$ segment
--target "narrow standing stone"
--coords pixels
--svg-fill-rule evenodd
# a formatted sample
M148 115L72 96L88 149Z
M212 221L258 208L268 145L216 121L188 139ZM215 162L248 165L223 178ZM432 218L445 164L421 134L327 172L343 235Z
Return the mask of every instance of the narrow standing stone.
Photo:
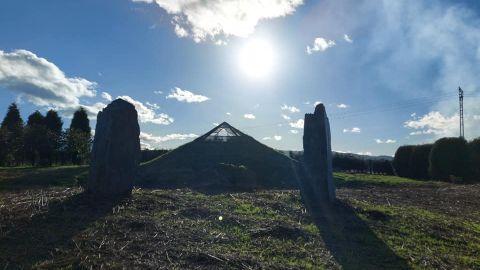
M303 143L304 151L304 165L306 176L303 191L309 194L308 198L315 204L327 201L333 202L335 199L335 187L333 182L332 165L331 136L329 122L323 103L316 106L314 114L305 114Z
M140 156L140 144L139 137L140 131L137 116L137 112L132 104L121 99L116 99L100 112L98 113L90 165L88 182L86 187L88 192L100 197L105 197L126 195L130 195L139 164Z

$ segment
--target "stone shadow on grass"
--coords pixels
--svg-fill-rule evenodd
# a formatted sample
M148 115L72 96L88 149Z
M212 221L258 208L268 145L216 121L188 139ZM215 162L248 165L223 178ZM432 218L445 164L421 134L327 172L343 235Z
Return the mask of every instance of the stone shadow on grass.
M338 200L330 205L326 204L319 206L310 206L310 212L319 230L326 245L338 263L345 269L411 269L405 260L397 255L390 247L375 235L364 221L358 217L355 211L351 206L344 202Z
M23 218L11 231L0 237L0 269L27 269L34 268L43 262L52 258L52 255L63 250L76 248L76 243L72 240L75 236L94 222L112 212L112 208L120 203L121 199L98 201L100 200L93 200L91 196L85 193L81 193L69 197L64 200L51 202L45 212L37 214L30 218L28 217ZM47 267L60 268L77 264L81 258L70 258L64 263L67 265L56 265Z

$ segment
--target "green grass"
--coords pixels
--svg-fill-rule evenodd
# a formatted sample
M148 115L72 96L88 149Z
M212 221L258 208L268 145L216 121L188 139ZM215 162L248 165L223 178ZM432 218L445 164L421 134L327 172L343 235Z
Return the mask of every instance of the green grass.
M438 184L438 182L428 181L422 181L405 178L396 176L380 175L376 175L355 173L355 174L350 173L334 172L334 178L336 185L353 185L357 184L364 185L378 185L387 186L410 185L433 185Z

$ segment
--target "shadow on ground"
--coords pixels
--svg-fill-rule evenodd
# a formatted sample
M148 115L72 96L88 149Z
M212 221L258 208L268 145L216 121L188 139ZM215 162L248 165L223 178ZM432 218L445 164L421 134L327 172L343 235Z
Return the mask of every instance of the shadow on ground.
M113 202L107 201L93 201L91 197L83 193L80 193L69 197L62 201L57 201L51 202L45 212L37 214L32 217L25 217L10 230L0 237L0 269L28 269L41 266L41 262L51 259L54 254L66 249L75 249L75 243L72 238L86 228L92 223L112 212L112 208L120 202L119 200ZM65 261L65 266L71 265L75 265L75 258L71 258L72 261ZM61 268L63 265L56 265L55 268Z
M338 200L330 206L324 205L315 207L311 207L312 216L322 236L326 245L338 263L345 269L410 269L406 261L400 257L386 244L374 234L366 223L358 217L355 211L351 206L344 202Z
M59 186L68 187L77 186L82 183L86 179L88 172L88 166L64 166L60 167L46 167L40 168L34 167L12 168L0 168L0 191L16 191L28 189L49 187L54 186Z

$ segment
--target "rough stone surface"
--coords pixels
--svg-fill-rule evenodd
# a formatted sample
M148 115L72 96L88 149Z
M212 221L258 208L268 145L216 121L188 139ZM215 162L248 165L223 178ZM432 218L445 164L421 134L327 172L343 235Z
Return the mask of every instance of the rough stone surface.
M95 195L103 197L131 194L140 159L140 142L139 137L140 131L137 116L137 112L134 106L128 102L121 99L117 99L111 103L99 113L98 113L90 165L89 176L87 183L87 191Z
M332 203L335 199L335 188L333 180L332 167L331 135L329 121L323 103L316 106L314 114L305 114L303 143L304 151L304 162L305 176L303 182L303 190L311 200L318 202L330 201Z

